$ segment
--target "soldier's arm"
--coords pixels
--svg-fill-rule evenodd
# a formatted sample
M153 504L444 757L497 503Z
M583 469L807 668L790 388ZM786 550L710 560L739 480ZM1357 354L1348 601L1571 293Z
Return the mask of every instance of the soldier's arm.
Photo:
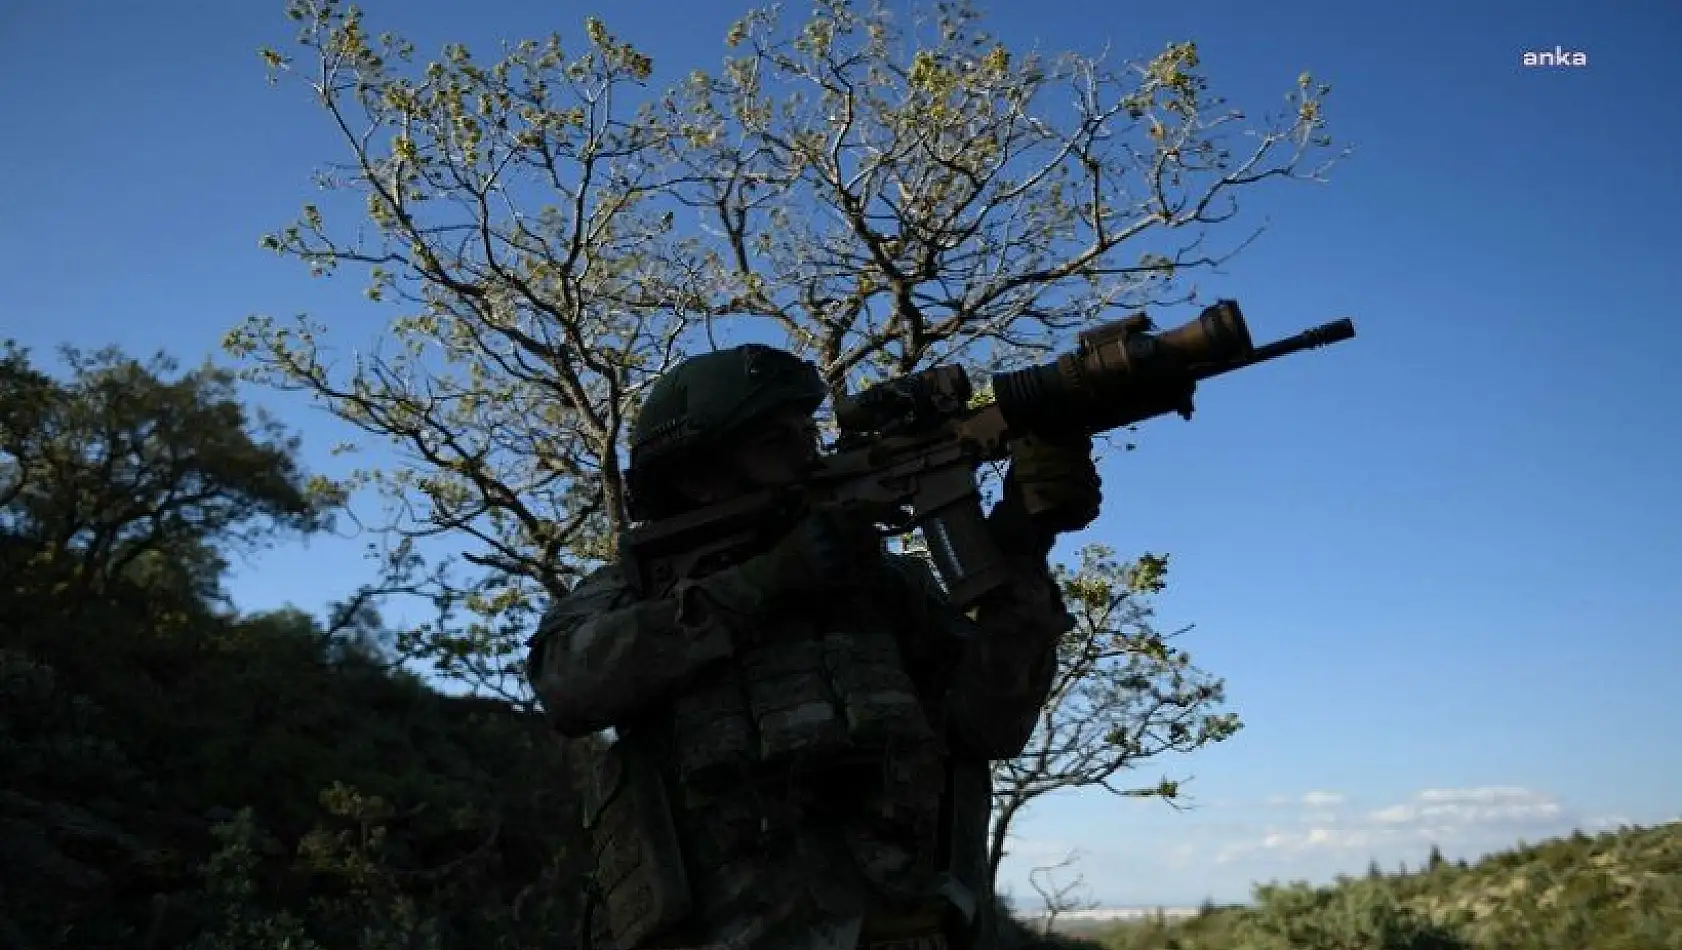
M673 596L639 601L629 590L616 566L596 571L548 610L531 642L526 675L552 723L564 735L577 738L623 723L670 695L698 671L732 653L734 640L727 617L703 598L686 595L693 587L681 587ZM722 572L714 583L728 583L728 572Z
M956 612L940 589L931 568L924 562L912 571L922 598L916 625L925 632L924 645L937 651L954 651L943 658L950 664L939 687L951 739L973 755L990 759L1006 759L1020 755L1032 733L1055 678L1059 638L1074 625L1043 558L1022 557L1009 582L990 594L966 616Z
M973 634L961 660L946 702L955 719L967 723L971 742L989 759L1011 758L1021 754L1032 734L1056 678L1058 642L1075 624L1043 559L1022 558L1008 582L984 598L972 611Z

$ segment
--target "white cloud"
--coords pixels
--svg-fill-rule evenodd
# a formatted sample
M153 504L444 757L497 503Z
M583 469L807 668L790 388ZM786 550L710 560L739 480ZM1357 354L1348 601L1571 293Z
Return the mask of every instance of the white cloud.
M1371 820L1382 825L1441 828L1474 825L1519 824L1554 821L1564 817L1564 809L1558 800L1544 793L1517 787L1481 787L1464 789L1426 789L1416 794L1413 801L1380 809L1370 814Z
M1497 803L1515 801L1533 801L1538 793L1525 788L1514 786L1483 786L1463 789L1426 789L1419 792L1416 797L1419 801L1438 803Z
M1596 821L1571 814L1557 798L1539 791L1514 786L1490 786L1459 789L1430 788L1419 791L1405 801L1367 810L1328 810L1328 806L1344 803L1343 795L1310 791L1297 801L1306 810L1296 828L1269 827L1262 835L1228 845L1217 852L1216 861L1224 864L1266 855L1272 858L1320 855L1330 858L1351 859L1417 853L1421 846L1433 844L1457 853L1478 852L1493 846L1507 846L1522 838L1539 838L1567 832L1576 827L1595 827Z
M1298 807L1323 808L1340 806L1346 802L1346 796L1338 792L1314 790L1298 795L1276 795L1268 797L1264 803L1271 807Z

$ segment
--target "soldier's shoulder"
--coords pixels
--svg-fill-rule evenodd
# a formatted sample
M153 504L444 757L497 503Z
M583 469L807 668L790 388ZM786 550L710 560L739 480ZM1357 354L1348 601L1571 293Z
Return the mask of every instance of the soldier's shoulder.
M582 594L588 596L606 592L614 592L629 591L630 587L624 570L621 564L613 562L597 568L588 574L569 592L568 598Z
M546 611L540 629L552 629L573 620L582 618L620 606L632 599L633 593L619 564L609 564L589 573L566 593L555 600Z

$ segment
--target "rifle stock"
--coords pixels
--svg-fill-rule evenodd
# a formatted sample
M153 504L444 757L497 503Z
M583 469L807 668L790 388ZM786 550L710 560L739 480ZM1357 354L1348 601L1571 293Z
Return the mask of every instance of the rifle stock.
M856 501L903 510L904 518L887 526L891 532L920 529L953 605L965 610L1006 580L1009 566L983 515L975 471L980 464L1008 458L1010 443L1027 435L1089 437L1174 412L1189 420L1198 382L1298 352L1347 340L1355 335L1353 323L1344 318L1256 348L1236 302L1223 299L1183 326L1157 334L1143 313L1098 326L1080 335L1075 349L1046 364L993 375L993 402L971 408L972 386L960 366L942 365L884 382L861 393L838 396L833 407L842 434L805 483L786 490L768 491L630 529L620 545L634 585L647 593L661 594L680 578L704 572L770 543L812 504Z

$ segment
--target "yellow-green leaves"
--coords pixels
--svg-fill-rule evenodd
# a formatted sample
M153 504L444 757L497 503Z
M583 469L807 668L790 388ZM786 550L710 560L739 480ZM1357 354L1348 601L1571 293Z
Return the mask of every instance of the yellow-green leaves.
M912 89L932 98L940 98L947 94L956 84L955 76L940 61L935 51L924 49L918 51L913 55L908 80Z
M586 33L591 43L598 47L604 47L610 44L611 40L602 21L595 17L588 17L585 22Z
M411 61L412 45L330 0L294 0L306 69L269 50L265 68L309 85L341 142L326 193L262 244L322 274L346 265L366 269L371 329L363 313L333 314L313 337L256 321L228 343L274 384L307 390L341 419L409 454L409 462L372 480L396 513L385 526L404 538L446 535L473 547L482 573L452 585L488 584L479 600L449 599L475 632L431 642L434 657L465 676L478 646L494 657L526 608L493 590L544 587L608 554L624 522L623 433L649 380L680 355L757 320L821 363L826 379L865 381L951 359L973 368L1015 358L1014 347L1059 345L1104 309L1174 296L1188 272L1220 260L1219 235L1234 194L1256 182L1303 177L1314 143L1288 137L1323 122L1323 86L1300 81L1283 128L1262 127L1246 140L1207 89L1196 44L1184 41L1122 69L1085 54L1043 56L986 34L978 8L964 0L938 5L938 29L917 29L882 5L818 0L803 18L782 22L775 10L751 10L724 30L724 56L674 71L671 87L645 93L654 64L599 18L580 19L565 51L558 35L518 42L487 59L451 43L430 61ZM1110 589L1148 593L1161 577L1141 566ZM1232 155L1228 141L1255 141L1256 151Z
M631 44L620 41L609 33L600 19L592 17L586 20L586 33L591 43L599 53L608 69L639 81L648 79L652 72L653 66L651 58L634 48Z
M803 28L799 37L795 40L794 48L800 52L815 58L822 58L828 55L835 32L836 25L832 20L819 16L808 22Z
M270 74L269 81L272 83L278 80L277 74L289 68L292 60L271 48L264 47L259 49L258 53Z
M1123 576L1126 589L1136 594L1159 593L1165 588L1168 560L1167 556L1144 553L1128 566Z

